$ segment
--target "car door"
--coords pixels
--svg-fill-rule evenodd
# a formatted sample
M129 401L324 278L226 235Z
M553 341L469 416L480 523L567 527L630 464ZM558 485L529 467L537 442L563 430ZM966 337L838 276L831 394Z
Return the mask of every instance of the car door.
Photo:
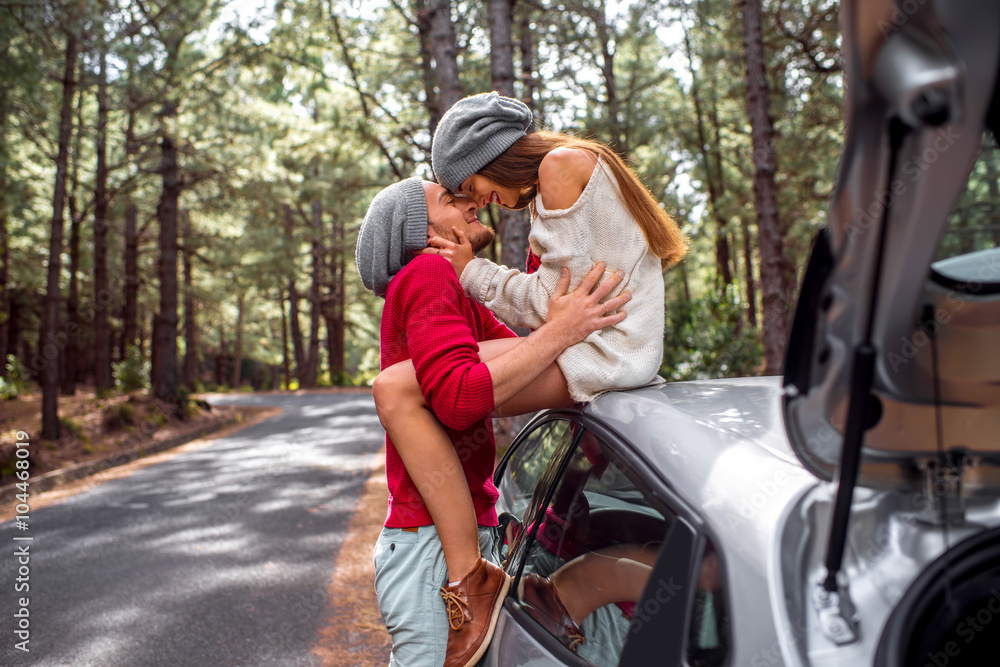
M623 440L580 412L555 410L542 415L526 427L496 470L495 479L501 496L497 507L505 524L504 565L515 581L483 664L505 667L555 665L722 665L728 652L728 623L718 560L711 543L669 502L658 478L632 455ZM577 616L586 613L579 623L563 623L551 598L534 594L539 581L555 590L554 598Z

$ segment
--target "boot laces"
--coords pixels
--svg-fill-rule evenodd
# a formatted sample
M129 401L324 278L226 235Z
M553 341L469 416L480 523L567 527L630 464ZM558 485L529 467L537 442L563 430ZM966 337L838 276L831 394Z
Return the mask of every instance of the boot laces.
M450 628L456 631L462 627L466 619L467 611L469 607L467 601L460 595L444 588L440 588L441 594L446 606L446 611L448 615Z

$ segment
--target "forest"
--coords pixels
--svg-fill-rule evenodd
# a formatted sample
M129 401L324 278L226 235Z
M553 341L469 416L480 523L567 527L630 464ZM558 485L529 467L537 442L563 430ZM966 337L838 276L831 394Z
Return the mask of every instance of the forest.
M353 262L357 231L371 198L384 186L413 174L431 178L430 141L441 113L464 95L497 89L530 105L538 127L599 139L623 156L688 235L693 251L666 274L666 336L662 375L669 380L779 373L797 282L814 235L826 220L842 138L842 80L837 5L833 0L524 0L0 0L0 351L3 397L42 392L42 439L59 438L58 399L88 389L99 395L145 388L160 401L177 402L200 391L289 389L367 384L378 373L378 332L382 301L363 288ZM528 227L527 213L492 206L479 214L498 231L488 257L509 266L524 266Z

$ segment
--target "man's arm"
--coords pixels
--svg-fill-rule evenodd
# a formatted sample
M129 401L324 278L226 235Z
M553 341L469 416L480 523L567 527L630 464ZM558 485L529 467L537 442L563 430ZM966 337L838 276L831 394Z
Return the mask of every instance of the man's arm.
M466 299L451 267L438 257L418 257L395 278L387 297L387 308L391 304L393 320L398 323L424 400L446 427L462 431L494 410L492 384L489 370L479 357L479 346L469 321L463 311L463 303Z

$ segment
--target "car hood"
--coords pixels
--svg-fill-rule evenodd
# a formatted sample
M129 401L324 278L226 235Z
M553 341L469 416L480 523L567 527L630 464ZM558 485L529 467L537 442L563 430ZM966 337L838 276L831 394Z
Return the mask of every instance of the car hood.
M992 249L934 263L939 245L976 161L984 129L997 130L1000 108L995 91L1000 57L1000 4L967 1L917 3L908 15L888 0L843 3L846 136L827 228L817 238L803 279L788 348L785 369L784 422L792 448L804 465L818 477L831 480L840 461L850 399L862 374L855 371L855 353L864 344L874 350L874 367L858 484L874 488L912 492L925 486L929 469L944 459L960 468L964 494L1000 494L1000 311L1000 250Z

